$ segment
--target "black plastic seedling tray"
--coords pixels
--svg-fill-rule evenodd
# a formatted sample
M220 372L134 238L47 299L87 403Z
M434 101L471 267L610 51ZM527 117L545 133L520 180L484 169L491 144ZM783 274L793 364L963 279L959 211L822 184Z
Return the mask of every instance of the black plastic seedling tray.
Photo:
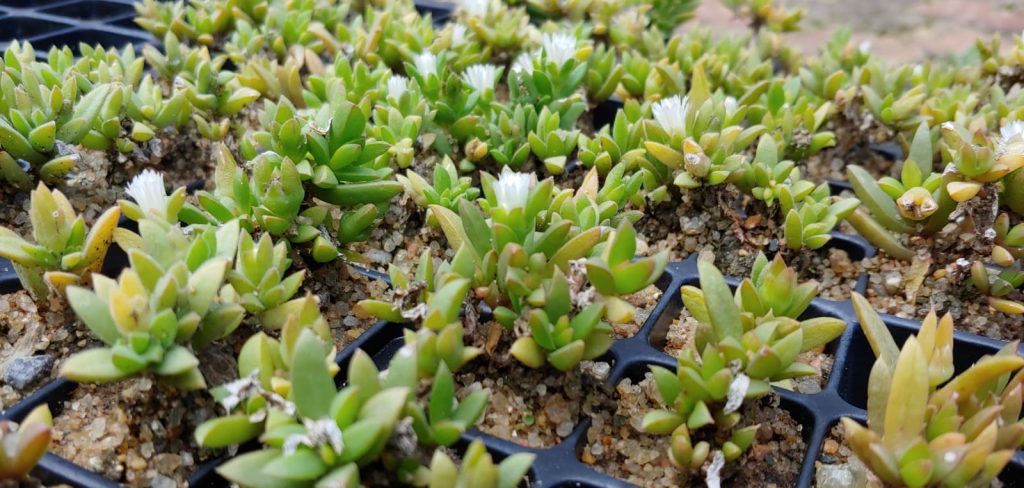
M135 13L132 0L0 0L0 51L4 51L11 40L30 41L39 57L44 58L51 47L67 45L75 49L82 42L91 45L101 44L106 47L120 47L130 43L135 44L154 43L153 37L136 27L133 20Z
M797 486L811 487L822 444L842 416L865 420L867 377L874 357L859 326L850 301L813 300L806 316L833 316L847 321L848 329L825 349L835 357L829 380L819 393L803 394L776 388L781 407L802 425L802 433L808 447ZM134 26L132 0L0 0L0 52L11 39L30 40L42 57L50 46L68 44L75 48L79 42L109 46L154 42L153 38ZM640 380L653 364L675 369L676 359L661 351L669 327L682 311L680 287L698 282L695 255L684 261L670 264L657 285L664 293L639 332L631 338L617 341L603 360L613 365L606 381L612 387L625 378ZM570 435L555 446L542 449L529 448L473 430L462 437L462 446L479 437L497 459L520 452L532 452L538 455L529 475L533 487L626 487L632 485L593 470L578 459L585 446L590 420L584 415ZM403 325L379 322L339 353L336 360L344 372L355 350L362 349L371 355L378 367L385 367L402 344ZM32 474L47 484L65 483L77 487L115 487L116 483L52 454L46 454ZM11 408L0 412L0 419L20 420L34 407L46 402L57 416L77 385L60 379L47 384ZM1006 343L957 331L955 335L955 363L959 372L985 354L993 354ZM201 463L187 480L192 487L222 487L228 484L214 472L227 456ZM861 237L835 233L829 246L844 249L854 261L875 255L875 250ZM429 13L439 26L451 18L453 4L436 0L415 0L420 13ZM1018 453L1000 477L1006 487L1024 487L1024 454ZM917 322L884 315L883 320L899 343L920 327ZM592 110L595 128L611 123L622 102L612 98ZM11 293L21 287L8 261L0 259L0 293ZM128 263L122 251L114 245L102 272L113 277ZM388 281L384 273L352 266L355 271L371 278ZM834 195L850 188L845 182L829 182ZM863 293L867 285L867 276L860 276L854 290ZM728 278L733 286L740 280Z

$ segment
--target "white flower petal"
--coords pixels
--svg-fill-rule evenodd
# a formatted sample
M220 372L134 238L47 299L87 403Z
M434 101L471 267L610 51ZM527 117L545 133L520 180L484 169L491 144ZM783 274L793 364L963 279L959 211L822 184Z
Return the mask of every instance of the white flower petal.
M996 152L998 156L1010 154L1019 155L1024 155L1024 121L1014 121L1006 124L1000 129L1000 138L997 142L997 148Z
M676 95L655 103L652 108L652 113L656 122L670 135L680 135L685 133L685 126L686 116L688 109L688 98Z
M536 54L529 52L522 52L515 59L511 67L511 71L516 72L524 72L528 74L533 74L534 66L533 64Z
M492 188L497 202L499 206L508 212L516 208L524 208L528 199L529 194L536 180L536 176L532 174L521 173L510 170L506 165Z
M476 91L483 92L489 89L493 89L497 80L498 70L497 66L486 64L476 64L467 68L463 74L463 78L466 83Z
M467 27L463 24L459 23L454 23L452 29L452 46L460 46L466 42Z
M724 101L724 106L727 114L731 114L735 113L738 108L738 102L736 98L728 95Z
M402 76L394 75L389 78L387 84L387 90L389 97L394 97L395 100L400 99L404 93L408 92L408 79Z
M563 33L558 33L552 34L544 33L542 40L542 46L547 60L553 62L560 67L562 66L576 55L576 49L577 41L575 37L569 34Z
M473 17L485 17L490 10L491 4L491 0L461 0L459 3L459 8L468 14Z
M432 74L437 74L437 57L431 51L426 51L426 52L413 56L413 64L422 77L427 77Z
M164 181L162 173L147 169L133 179L126 188L126 192L141 208L147 214L154 214L158 216L163 216L166 211L169 199L164 187Z

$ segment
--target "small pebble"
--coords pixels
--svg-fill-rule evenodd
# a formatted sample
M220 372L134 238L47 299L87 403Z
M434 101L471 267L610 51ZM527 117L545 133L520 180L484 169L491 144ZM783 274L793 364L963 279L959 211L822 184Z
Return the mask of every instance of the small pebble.
M41 355L37 356L19 357L11 361L4 373L4 381L16 389L21 390L41 379L53 365L54 360L52 356L48 355Z

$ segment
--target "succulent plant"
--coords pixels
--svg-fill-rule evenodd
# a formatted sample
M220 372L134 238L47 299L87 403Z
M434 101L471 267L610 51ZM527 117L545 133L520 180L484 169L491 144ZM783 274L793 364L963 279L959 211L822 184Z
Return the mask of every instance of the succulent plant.
M73 170L80 156L73 146L80 144L88 149L106 150L121 133L120 114L124 105L126 88L121 79L95 83L76 76L70 64L58 64L57 69L49 64L34 60L35 53L29 44L15 42L6 51L0 66L0 90L3 94L0 101L0 177L13 186L25 189L30 189L36 175L49 183L57 182Z
M433 488L478 486L482 488L512 488L521 485L535 457L533 453L519 453L506 457L496 465L481 440L475 440L469 444L463 457L461 466L456 466L455 462L440 450L435 450L429 468L429 475L422 480L418 477L412 482L413 486L426 486Z
M327 238L343 243L354 242L366 239L386 204L404 188L391 178L393 171L387 165L389 158L389 143L365 137L367 118L365 109L344 99L341 92L332 103L323 105L313 116L301 115L286 99L278 104L267 103L262 118L265 130L257 132L243 144L243 155L255 158L258 151L271 151L293 162L301 180L310 182L311 194L324 202L341 207L343 211L336 223L332 220L329 226L335 235L317 241L322 247L332 243ZM318 234L314 232L306 232L299 237L300 241L312 239ZM328 210L325 208L307 216L325 218ZM336 251L325 255L336 256Z
M639 121L642 115L639 104L634 101L630 101L625 104L624 109L617 111L613 124L603 127L592 135L580 134L578 142L579 149L578 158L585 167L596 167L602 175L607 174L613 166L623 163L629 168L634 168L640 164L641 159L646 157L647 152L643 145L644 138L641 132L642 125Z
M412 394L420 380L415 348L407 345L398 352L385 372L379 372L370 357L358 350L349 365L347 386L336 392L328 365L322 361L327 348L313 332L302 329L292 351L290 401L284 404L288 412L275 407L279 413L267 415L266 428L260 439L266 448L236 457L217 469L222 476L242 486L292 486L358 484L361 466L378 459L402 455L385 451L388 440L396 430L409 429L425 442L448 445L457 440L461 432L475 423L487 402L487 391L471 394L460 403L456 399L451 374L443 365L426 400L429 407L423 408ZM412 479L418 470L402 465L396 471L400 479ZM522 477L526 469L517 462L519 473L516 480ZM412 419L411 425L398 422L409 415Z
M774 0L727 0L723 2L730 8L747 19L753 29L767 28L772 31L781 32L793 31L799 29L799 23L805 14L804 8L791 11L776 5Z
M1008 174L1024 166L1024 122L1016 121L1005 124L1001 130L1001 135L994 150L981 133L970 134L963 127L951 122L942 123L941 129L944 160L951 160L955 168L956 179L946 185L950 197L957 202L964 202L978 195L984 185L996 182Z
M228 118L235 116L251 103L260 97L260 92L252 88L241 85L233 72L222 68L227 58L223 56L211 56L207 47L190 48L182 46L174 34L169 31L164 38L162 51L147 45L142 51L149 65L154 67L163 78L169 80L174 79L182 88L175 91L175 97L184 97L197 112L192 116L200 133L208 139L217 140L223 139L227 132ZM140 114L146 113L146 108L141 108ZM216 123L213 118L222 118Z
M765 256L759 255L755 262L751 276L741 282L733 295L721 274L712 263L699 261L700 288L688 285L682 288L683 302L688 312L701 324L695 337L695 346L699 352L707 343L712 345L735 341L744 343L741 347L748 350L748 361L761 363L759 356L791 358L780 362L766 361L773 366L767 368L768 373L755 377L776 379L775 374L787 376L789 372L810 373L801 363L793 363L796 354L822 346L841 334L846 324L837 318L825 317L798 320L817 294L818 284L813 281L798 283L796 270L787 266L779 255L770 264ZM772 342L782 340L780 350L772 352ZM759 337L751 343L743 342L743 337L752 335ZM776 326L763 327L765 322L779 322Z
M585 100L578 92L583 84L589 68L589 58L593 47L581 44L572 33L544 33L540 49L532 53L523 53L516 59L509 74L510 100L515 103L529 103L539 110L546 106L564 118L575 120L585 109Z
M13 481L21 480L32 470L48 449L51 441L52 417L47 405L43 404L30 411L20 424L8 420L0 421L0 480Z
M462 3L456 11L456 15L495 53L519 50L530 35L530 17L524 8L515 8L507 6L499 0L475 0Z
M536 130L529 133L527 137L533 154L542 161L549 174L561 174L564 170L569 156L576 148L579 132L575 130L566 130L558 112L551 112L546 105L538 115ZM571 126L575 124L575 120L569 120Z
M291 160L269 152L261 154L252 162L251 175L240 167L227 147L222 144L217 147L215 155L217 163L214 178L216 184L213 192L197 191L198 206L186 202L178 215L184 223L195 225L223 224L238 219L243 227L250 231L259 229L273 236L287 235L294 241L303 242L302 238L310 234L311 229L303 227L299 215L305 194L300 175L295 165ZM315 226L320 222L310 221L306 225ZM313 237L319 234L312 232Z
M529 335L520 336L510 347L510 354L526 366L537 369L547 363L562 371L570 371L582 361L595 359L605 353L611 346L614 340L612 327L601 319L605 312L603 303L591 303L570 318L572 307L568 281L562 272L556 269L546 288L539 288L530 298L535 308L531 308L528 315Z
M492 159L500 165L518 169L527 161L532 153L529 136L537 126L537 116L536 109L531 105L515 104L510 106L498 105L487 117L486 135L483 141L477 136L466 145L467 160L471 162L480 160L486 155L490 155Z
M46 299L51 289L61 294L68 285L88 282L91 273L98 272L103 263L112 240L120 213L117 207L109 209L99 216L91 229L87 229L83 218L76 214L67 198L58 190L52 191L41 183L31 194L29 215L34 243L28 242L9 229L0 225L0 256L10 259L24 288L38 300Z
M653 183L648 185L651 198L657 201L664 199L667 194L664 185L670 183L684 189L692 189L707 185L716 185L737 180L740 176L744 157L742 153L765 129L764 125L756 125L744 128L738 125L744 114L742 108L730 115L721 115L726 112L724 98L715 99L702 93L701 76L694 81L690 97L671 97L655 104L651 109L655 119L646 126L648 139L645 143L649 158L640 162ZM700 133L700 141L694 139Z
M228 480L245 487L276 486L307 486L315 482L341 484L358 482L359 464L373 459L380 453L400 417L410 393L406 387L380 388L379 379L366 376L370 370L360 370L353 366L349 372L349 386L337 392L328 367L323 360L328 348L311 332L303 330L294 346L291 380L294 411L291 415L283 415L267 428L260 440L267 447L238 456L218 468L218 472ZM369 367L376 373L371 361ZM363 364L354 360L352 365Z
M263 314L283 305L298 291L305 275L305 269L285 276L291 264L288 254L289 250L286 242L282 241L275 245L270 237L264 233L257 245L248 233L243 231L239 237L237 254L234 260L234 269L228 271L226 278L239 296L238 302L251 314Z
M970 263L970 284L980 293L987 296L990 306L1000 312L1010 314L1024 314L1024 305L1017 300L1012 299L1009 295L1017 290L1024 282L1024 275L1017 261L1021 251L1024 223L1010 227L1010 216L1006 213L1001 213L996 219L993 228L996 233L995 242L988 260L978 259ZM991 263L996 267L990 267Z
M122 201L121 208L128 217L139 218L139 234L120 228L115 237L128 254L131 266L123 270L117 280L93 274L93 289L74 286L67 288L68 301L78 316L106 346L75 354L66 361L61 370L62 376L85 382L112 382L146 371L154 373L163 380L182 389L206 388L205 381L198 369L198 361L186 345L201 348L231 333L242 321L246 310L235 301L239 295L229 286L223 287L232 257L237 253L241 229L237 220L218 228L208 228L189 238L176 223L176 215L184 200L184 187L169 196L164 193L162 178L154 173L144 173L129 185L129 191L137 203Z
M294 407L288 403L292 398L292 370L297 361L295 354L296 344L303 331L307 329L326 342L332 337L319 311L318 301L311 296L303 299L304 313L290 315L282 327L280 341L260 332L256 333L244 343L238 357L238 380L211 389L211 394L225 408L226 416L207 420L197 428L194 434L198 444L205 447L218 448L241 444L259 436L267 426L272 427ZM333 377L339 369L335 362L335 350L326 351L324 358L328 374Z
M614 93L624 74L623 68L617 61L614 50L604 45L598 45L590 53L587 71L584 81L588 99L599 103L609 99Z
M449 241L470 259L452 261L452 270L462 269L466 261L470 270L461 275L472 278L474 295L492 307L497 321L509 329L513 329L520 318L528 320L539 337L522 336L513 347L513 354L529 366L539 367L546 359L561 370L571 369L581 360L597 357L610 347L610 326L601 321L602 316L615 323L632 320L634 308L620 297L641 290L659 277L668 261L666 253L633 261L636 245L636 236L628 219L622 218L617 232L605 232L607 222L589 194L575 200L569 191L553 201L551 179L538 183L529 175L512 172L506 168L499 178L483 176L485 198L480 201L490 220L486 219L480 209L466 201L461 202L458 214L442 207L432 207ZM544 218L547 224L543 232L537 230L537 217L547 205L553 205ZM552 213L558 208L573 209L562 216ZM596 172L592 172L590 188L596 185ZM587 283L594 291L585 290Z
M356 310L395 323L417 322L420 326L417 331L405 330L404 343L414 345L422 378L435 375L442 362L449 371L456 371L481 353L481 349L464 346L464 328L460 312L469 292L472 267L472 259L468 249L460 249L451 263L446 262L436 269L430 251L423 251L413 281L393 265L388 271L396 290L396 299L392 302L370 299L359 301Z
M459 202L463 200L473 201L480 195L480 189L472 185L472 179L467 176L460 176L453 162L446 156L440 163L434 166L432 183L428 181L413 170L407 171L406 175L397 175L396 177L416 204L429 210L430 205L437 205L453 210L457 210ZM433 225L437 225L436 221L428 211L427 221Z
M804 248L817 249L825 245L831 238L830 233L838 223L856 210L861 202L854 198L832 198L827 184L816 185L801 178L800 172L792 160L779 161L778 145L774 137L764 134L760 138L753 161L745 166L742 177L736 184L770 207L778 202L785 218L783 227L785 242L790 249L797 250Z
M407 409L407 413L412 419L412 427L416 433L418 442L425 445L437 445L448 446L454 444L465 431L474 426L488 404L489 398L489 390L478 390L471 393L460 401L455 398L455 386L452 374L442 362L439 366L437 372L432 381L431 388L427 398L427 408L417 403L411 403ZM389 368L389 376L396 366L393 361Z
M1018 343L1010 343L995 355L985 356L968 369L954 376L953 359L953 319L949 314L939 319L933 310L922 323L920 331L898 348L881 319L862 296L854 294L854 306L866 335L876 355L876 361L869 376L868 391L868 428L849 418L842 419L846 440L854 452L882 482L896 486L982 486L996 478L1024 440L1024 424L1020 420L1024 359L1017 352Z
M797 285L796 272L777 257L770 265L762 254L756 261L752 277L741 282L734 297L721 274L710 262L698 261L701 289L686 285L682 291L685 308L699 323L693 344L680 353L676 372L652 365L651 370L666 409L650 411L643 420L643 429L651 433L672 435L668 458L681 467L698 468L708 459L713 446L706 440L694 443L692 436L699 429L709 426L727 434L729 440L720 446L725 462L735 460L750 446L757 429L756 425L735 429L742 419L738 411L745 399L760 397L770 392L770 384L795 377L816 374L813 367L795 360L798 354L824 345L842 333L846 324L839 319L821 318L797 320L814 297L818 285L812 282Z
M908 260L914 255L900 243L893 234L923 233L927 234L937 232L948 220L949 214L955 209L956 203L947 191L945 183L950 177L933 173L932 166L933 153L930 132L923 122L917 129L910 149L909 156L902 166L900 179L885 177L877 181L863 168L853 165L847 168L848 177L864 208L851 214L849 221L865 238L894 257Z

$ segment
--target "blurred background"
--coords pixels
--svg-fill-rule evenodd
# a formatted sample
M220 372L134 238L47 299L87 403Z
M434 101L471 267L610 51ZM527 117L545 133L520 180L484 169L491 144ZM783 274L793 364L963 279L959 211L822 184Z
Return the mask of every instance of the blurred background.
M845 28L851 30L855 44L868 41L873 51L894 62L908 62L967 53L978 36L987 39L996 34L1003 38L1002 47L1007 47L1010 37L1021 35L1024 30L1024 0L776 0L777 4L788 9L804 8L806 12L800 32L783 34L792 44L807 53L813 52L828 40L836 29ZM718 36L744 32L745 26L721 0L703 0L696 14L697 23L711 27ZM687 29L695 24L687 23L680 28Z

